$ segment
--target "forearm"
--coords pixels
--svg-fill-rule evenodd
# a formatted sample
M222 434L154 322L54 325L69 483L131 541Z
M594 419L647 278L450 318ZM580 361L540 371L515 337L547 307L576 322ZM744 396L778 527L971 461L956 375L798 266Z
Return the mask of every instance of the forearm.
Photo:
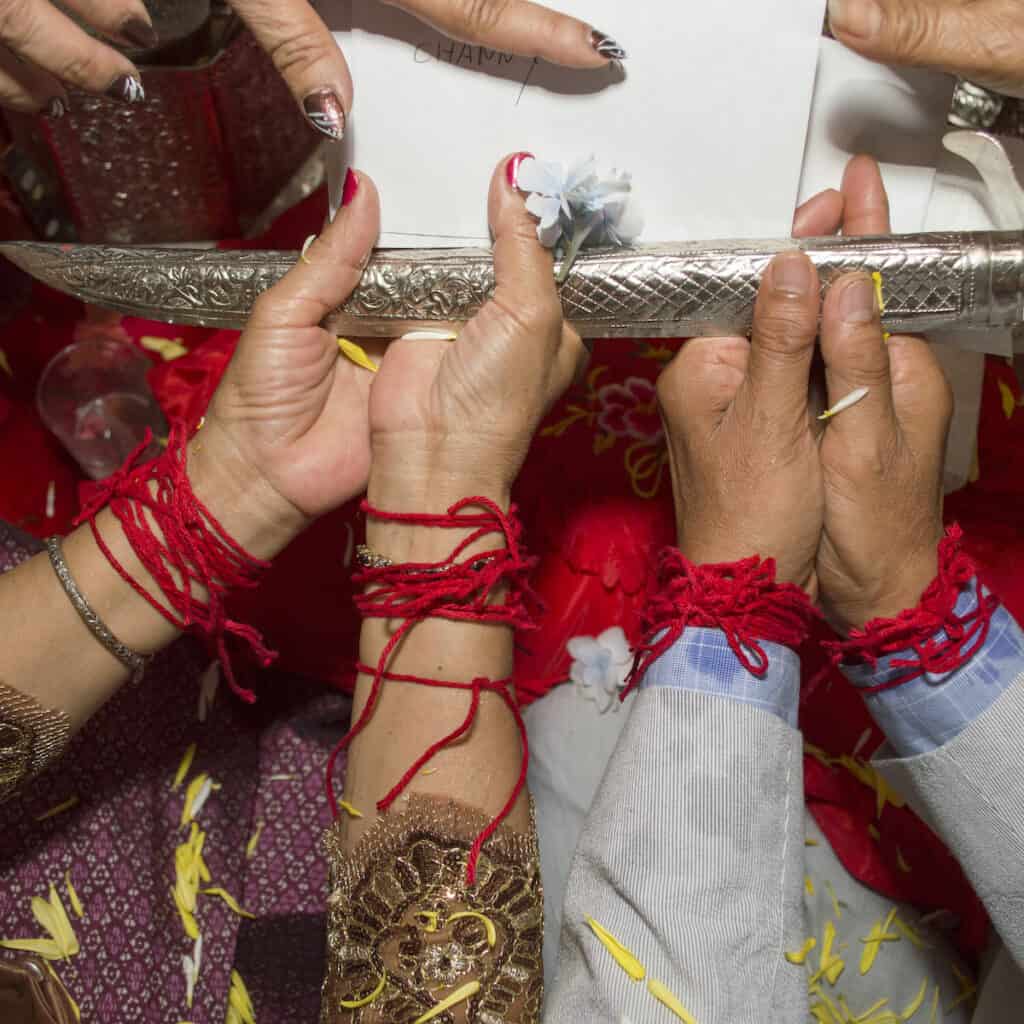
M66 712L75 731L124 684L129 675L127 667L96 640L75 609L57 577L45 552L0 579L0 619L8 640L0 650L0 682L37 700L44 708ZM270 557L286 544L298 526L265 514L265 486L241 470L214 423L204 430L202 443L195 439L190 445L188 471L193 491L241 546L259 557ZM121 577L98 546L89 524L83 524L62 541L65 562L86 601L115 637L139 654L150 655L173 641L179 631ZM96 517L96 527L105 544L130 577L161 603L165 603L157 584L131 546L117 518L106 508ZM206 596L198 586L192 594L201 601ZM149 520L157 537L160 529Z
M347 831L353 845L376 817L375 805L424 750L453 731L465 720L472 700L469 691L385 681L376 706L364 730L353 741L346 768L345 798L364 815ZM521 760L520 738L513 715L499 694L482 693L478 714L465 738L438 753L426 770L413 778L406 792L442 796L495 815L504 805L518 778ZM493 681L511 679L513 664L513 632L508 626L430 618L414 626L387 662L388 672L469 684L480 676ZM367 546L395 562L440 562L466 535L465 531L429 528L371 519L367 523ZM446 486L417 489L413 475L408 482L396 483L372 478L367 498L373 506L392 512L444 512L454 501L480 491L480 485L461 485L453 481ZM375 667L400 621L368 618L361 629L360 660L365 666ZM363 711L372 686L372 677L361 673L357 681L353 711L354 722ZM506 823L519 832L529 827L528 805L524 795ZM508 493L497 492L493 498L501 508L508 509ZM478 543L475 550L494 549L494 535Z

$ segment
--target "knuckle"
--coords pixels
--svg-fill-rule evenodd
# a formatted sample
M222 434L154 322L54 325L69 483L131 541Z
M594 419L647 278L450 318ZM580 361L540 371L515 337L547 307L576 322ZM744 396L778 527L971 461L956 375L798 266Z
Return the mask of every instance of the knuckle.
M33 0L4 0L0 6L0 37L15 47L22 43L32 34L35 21L33 13Z
M103 78L103 70L101 64L93 50L89 48L77 52L69 57L58 70L58 77L75 84L87 87L97 87L109 84Z
M562 324L562 312L560 304L556 296L538 296L514 304L497 297L493 300L498 307L503 317L509 321L516 332L530 337L545 336L560 332Z
M275 40L268 49L273 63L279 73L286 77L296 72L305 71L327 56L327 52L323 40L318 33L310 31L301 31L296 34L286 35Z
M467 34L474 36L486 36L493 32L500 24L510 5L511 0L461 0L461 22Z
M785 304L777 306L772 305L759 311L755 320L753 333L758 349L783 357L802 354L811 341L814 331L814 320L806 308Z
M941 31L941 13L938 6L930 2L920 3L902 4L896 7L898 14L891 16L886 26L890 39L890 45L894 53L909 60L921 57L934 51Z

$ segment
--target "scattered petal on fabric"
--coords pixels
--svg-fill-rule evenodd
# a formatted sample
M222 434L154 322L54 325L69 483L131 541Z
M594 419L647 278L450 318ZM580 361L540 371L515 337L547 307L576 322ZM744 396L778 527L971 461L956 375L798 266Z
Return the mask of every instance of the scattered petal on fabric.
M643 980L646 975L646 970L633 953L629 950L613 935L591 917L586 917L586 921L598 939L623 970L635 981Z
M235 969L231 971L231 985L229 993L229 1018L231 1009L235 1012L241 1024L255 1024L254 1011L248 991L241 977Z
M361 998L353 1000L340 1000L339 1003L342 1008L349 1009L356 1009L370 1004L376 1000L383 992L387 982L387 974L385 971L381 976L376 986L371 993Z
M200 890L202 894L220 898L234 913L242 917L254 919L257 916L249 912L242 908L231 894L222 888L218 887L211 887Z
M449 923L462 919L471 918L479 920L484 925L488 944L491 949L495 947L497 940L497 935L496 928L492 920L482 913L473 911L462 911L451 915L448 919Z
M64 955L58 944L53 939L13 939L11 940L0 940L0 947L18 951L34 953L48 960L56 960L63 959Z
M213 705L220 682L220 660L214 660L203 673L200 679L197 716L200 722L205 722Z
M670 1010L680 1020L687 1024L697 1024L695 1019L683 1006L677 997L664 985L653 978L648 978L647 987L651 995Z
M72 883L70 875L70 870L65 872L65 887L73 910L76 916L80 919L84 918L84 909L76 890Z
M439 1002L431 1009L416 1019L412 1024L424 1024L440 1016L453 1007L475 995L481 988L479 981L471 981L461 987Z
M1003 411L1006 418L1010 420L1016 411L1017 403L1016 398L1010 386L1004 380L1000 379L997 382L1000 393Z
M826 881L825 886L830 898L835 916L837 920L841 920L842 914L841 904L838 898L834 887L830 881Z
M170 361L187 355L189 351L182 343L181 339L172 339L150 336L139 337L139 344L148 351L156 353L165 361Z
M246 847L246 859L252 859L255 854L263 831L265 827L265 821L258 821L254 832L248 841Z
M897 915L894 919L893 925L895 929L913 945L919 949L927 949L931 947L912 926Z
M923 1006L927 991L929 980L927 976L922 982L918 993L902 1011L899 1016L901 1021L909 1021L918 1011Z
M219 789L220 785L214 782L207 773L203 772L198 775L189 783L184 800L180 822L180 827L184 828L198 816L212 792Z
M200 933L195 939L192 956L182 955L182 965L186 983L186 1005L191 1009L193 1005L195 988L197 984L201 968L202 944L202 937Z
M378 372L379 367L367 354L363 348L357 344L347 339L339 337L337 340L339 348L342 354L354 364L374 373Z
M807 938L802 946L798 950L794 951L785 952L784 956L787 961L796 965L801 965L805 963L810 953L817 945L817 940L812 936Z
M196 751L197 747L196 743L191 743L185 751L178 768L171 786L172 791L179 789L187 776L192 764Z
M61 989L71 1006L77 1020L81 1021L81 1011L76 1001L71 995L66 986L50 962L46 960L45 964L48 971Z
M71 797L40 815L34 819L38 822L42 822L65 812L76 806L79 802L79 798L77 795Z
M810 875L805 875L804 884L807 894L811 896L815 896L815 887Z

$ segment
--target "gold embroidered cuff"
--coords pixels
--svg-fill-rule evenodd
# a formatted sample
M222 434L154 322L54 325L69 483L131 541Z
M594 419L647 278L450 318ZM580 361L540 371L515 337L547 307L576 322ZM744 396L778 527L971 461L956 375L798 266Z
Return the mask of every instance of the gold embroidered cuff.
M32 697L0 683L0 803L9 798L30 779L37 775L62 754L67 745L70 734L70 720L64 712L46 709Z
M543 990L543 900L536 835L517 833L503 826L485 845L479 860L476 886L468 890L465 881L466 858L475 838L490 820L486 815L457 803L419 795L410 798L406 810L381 817L350 853L343 844L348 820L339 820L324 835L330 873L327 932L327 968L322 997L320 1024L413 1024L420 1019L465 1024L535 1024L539 1019Z

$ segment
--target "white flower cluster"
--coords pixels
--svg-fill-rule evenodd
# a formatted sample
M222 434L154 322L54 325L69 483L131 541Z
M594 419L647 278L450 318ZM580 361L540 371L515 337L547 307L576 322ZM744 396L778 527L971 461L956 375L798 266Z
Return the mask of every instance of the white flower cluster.
M562 279L582 247L631 245L642 233L643 219L632 200L631 174L614 170L605 178L599 177L595 156L590 156L568 167L563 164L544 162L531 157L523 160L516 172L516 186L527 194L526 208L539 220L537 231L540 242L563 260Z

